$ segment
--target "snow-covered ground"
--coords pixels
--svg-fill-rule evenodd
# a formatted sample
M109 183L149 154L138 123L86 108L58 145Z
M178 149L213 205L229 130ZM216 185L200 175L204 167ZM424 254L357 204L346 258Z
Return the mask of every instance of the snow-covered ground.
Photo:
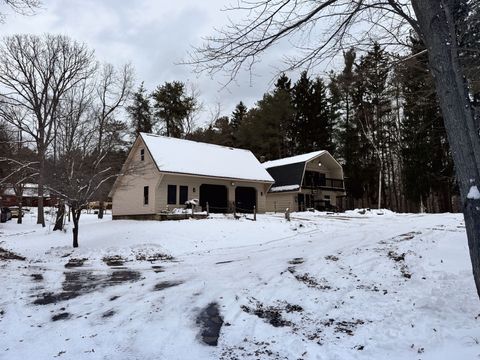
M289 223L279 214L258 215L256 223L247 218L235 220L230 216L217 215L208 219L164 222L98 220L92 215L82 215L78 250L71 248L71 233L52 232L35 224L33 215L27 215L22 226L11 221L0 225L0 359L329 359L478 359L480 355L480 303L475 291L462 216L457 214L427 215L399 215L384 211L382 216L374 212L331 215L323 213L295 213ZM23 256L26 260L10 259L14 254Z

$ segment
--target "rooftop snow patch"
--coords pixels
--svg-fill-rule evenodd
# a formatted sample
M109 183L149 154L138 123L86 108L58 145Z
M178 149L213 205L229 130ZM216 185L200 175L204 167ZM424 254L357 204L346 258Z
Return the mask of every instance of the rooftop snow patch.
M300 186L298 185L288 185L284 186L279 186L270 188L269 192L283 192L292 191L296 191L300 189Z
M250 150L246 150L221 146L193 141L141 133L142 138L159 169L163 172L167 172L178 173L245 180L267 182L273 182L274 180L262 166Z
M307 162L327 152L326 150L319 150L321 151L317 151L304 154L280 159L271 161L268 161L264 163L262 163L263 167L267 169L268 168L282 166L296 163L300 163Z

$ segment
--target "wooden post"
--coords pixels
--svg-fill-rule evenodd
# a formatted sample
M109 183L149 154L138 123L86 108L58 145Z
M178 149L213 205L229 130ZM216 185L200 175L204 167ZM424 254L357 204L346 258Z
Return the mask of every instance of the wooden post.
M289 208L286 208L285 215L285 219L288 221L290 221L290 212Z
M209 204L210 203L206 202L206 208L207 216L209 216Z
M257 214L256 207L254 204L253 211L253 220L256 221L256 216Z
M237 215L236 217L236 207L235 202L232 202L233 210L234 217L236 220Z

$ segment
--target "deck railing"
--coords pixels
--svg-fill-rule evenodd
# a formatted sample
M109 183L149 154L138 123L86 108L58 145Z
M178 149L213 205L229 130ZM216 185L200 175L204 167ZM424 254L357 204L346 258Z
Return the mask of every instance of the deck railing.
M311 185L313 184L306 184L304 183L302 187L306 189L320 189L324 188L335 189L344 190L344 181L341 179L325 178L324 180L317 184Z

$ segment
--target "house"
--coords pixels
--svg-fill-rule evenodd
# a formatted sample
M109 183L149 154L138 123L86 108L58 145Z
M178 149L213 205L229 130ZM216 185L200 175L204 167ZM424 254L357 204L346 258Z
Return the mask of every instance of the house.
M311 208L319 210L338 209L343 209L343 200L345 196L344 180L342 167L332 156L328 151L323 150L267 162L262 164L272 177L276 181L267 194L267 211L284 211L288 208L291 211L302 211Z
M33 183L24 184L24 186L22 197L22 206L34 207L38 207L38 185ZM2 205L7 207L18 206L18 199L15 193L13 186L7 186L3 192L0 197L2 201ZM45 186L43 196L43 203L45 207L55 206L57 202L57 198L55 196L51 196L49 189Z
M250 151L187 140L141 133L137 138L128 156L123 168L122 175L118 177L110 193L112 200L112 213L114 219L159 219L161 214L176 208L184 208L187 201L198 199L200 207L205 210L208 202L209 212L232 212L234 205L238 212L252 212L254 207L259 212L266 212L266 194L274 181L269 174Z

